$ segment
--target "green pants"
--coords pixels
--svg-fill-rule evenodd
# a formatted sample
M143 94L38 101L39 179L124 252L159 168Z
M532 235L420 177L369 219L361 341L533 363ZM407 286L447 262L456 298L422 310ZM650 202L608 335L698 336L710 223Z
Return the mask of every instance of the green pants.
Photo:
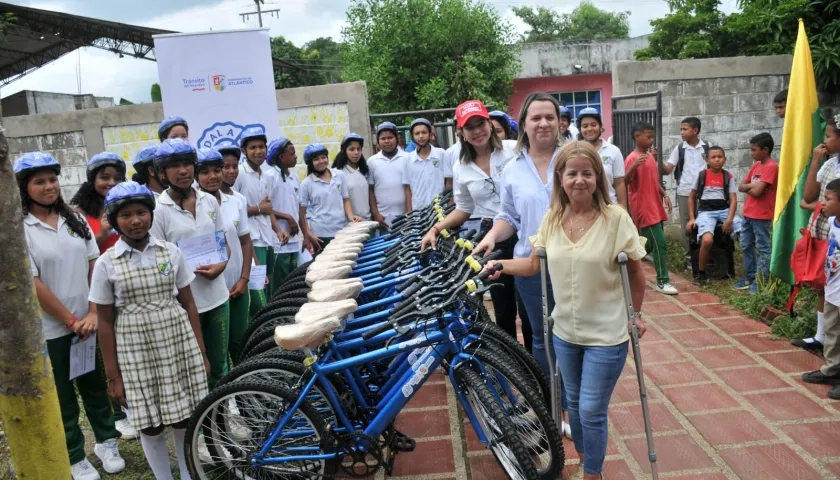
M199 314L199 319L208 360L210 364L210 373L208 377L209 388L212 389L219 380L228 373L229 369L228 361L229 349L230 309L229 301L225 301L223 304L213 309Z
M245 294L234 298L229 299L230 316L229 335L230 339L229 344L229 349L231 361L230 365L235 366L239 359L241 351L242 343L244 340L243 336L249 324L250 318L249 308L251 301L251 296L249 292Z
M257 312L265 306L267 302L266 295L264 290L250 290L250 300L249 313L251 318L255 316Z
M653 257L654 265L657 275L657 285L663 285L669 283L669 275L667 261L667 246L662 223L659 223L640 229L640 234L647 239L646 246L646 250Z
M266 278L269 279L269 286L265 288L265 293L267 298L270 298L273 292L271 289L271 280L273 275L274 263L274 252L272 247L254 247L254 254L259 265L266 265Z
M297 252L292 252L290 253L275 253L275 259L272 279L271 284L271 290L273 294L282 284L288 276L297 266Z
M101 354L97 348L95 370L73 380L69 380L70 370L70 354L71 342L75 335L71 334L47 341L47 348L52 368L64 429L67 448L71 466L85 459L85 439L79 424L80 411L77 394L81 397L87 419L90 425L97 443L119 437L115 426L111 404L107 391L107 385L103 374L104 370Z

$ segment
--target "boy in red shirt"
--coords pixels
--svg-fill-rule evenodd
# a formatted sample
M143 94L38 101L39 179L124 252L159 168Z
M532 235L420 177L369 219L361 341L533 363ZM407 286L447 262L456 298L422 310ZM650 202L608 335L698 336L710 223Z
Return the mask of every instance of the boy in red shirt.
M737 282L733 288L741 290L749 289L750 294L758 291L755 279L758 272L765 280L769 277L769 261L771 250L771 227L774 214L778 168L778 163L770 157L775 144L770 133L763 132L750 139L751 156L755 161L738 190L747 194L743 209L743 220L740 241L744 256L745 270L745 277ZM758 262L756 262L756 250L758 254Z
M646 122L639 122L633 126L632 131L636 147L625 159L625 179L629 195L629 204L632 217L641 234L646 238L646 248L652 256L655 269L657 273L657 285L656 290L663 294L674 295L678 293L677 289L670 284L667 261L667 246L664 233L663 223L668 217L663 206L663 199L670 213L671 207L670 198L666 195L660 184L659 167L656 157L657 152L653 145L655 132L654 126Z

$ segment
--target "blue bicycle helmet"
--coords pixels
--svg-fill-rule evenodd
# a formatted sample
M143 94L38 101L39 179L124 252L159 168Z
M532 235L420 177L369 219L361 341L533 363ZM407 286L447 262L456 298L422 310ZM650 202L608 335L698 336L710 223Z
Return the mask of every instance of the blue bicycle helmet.
M251 127L244 130L240 136L239 145L241 149L244 149L248 141L256 139L260 139L267 143L268 143L267 137L263 128L259 127Z
M189 129L187 121L183 118L178 116L171 116L164 119L160 124L158 129L158 133L160 141L164 141L167 137L171 129L176 126L181 125L188 131Z
M410 135L413 136L413 132L414 128L418 125L426 125L430 132L431 132L433 128L431 122L424 118L418 118L411 122L408 130Z
M512 135L517 138L519 131L519 126L517 122L512 118L510 118L510 124Z
M494 119L501 123L502 126L506 133L506 137L510 137L513 135L511 123L512 119L504 112L496 110L489 112L490 119Z
M591 107L587 107L579 111L576 122L578 129L581 129L581 125L583 118L590 117L596 119L600 125L603 125L602 119L600 113L597 108Z
M398 137L398 128L394 123L390 122L383 122L376 127L376 138L378 142L380 134L384 131L391 131L395 137Z
M194 165L197 161L197 153L194 147L180 138L166 139L158 146L155 153L154 162L155 170L160 172L166 169L166 167L174 163L184 161L192 162Z
M241 150L238 146L234 145L223 145L225 146L218 147L217 151L223 156L230 155L240 158L242 154Z
M126 165L124 160L118 155L111 152L102 152L91 157L87 164L87 178L89 182L93 181L94 176L98 170L107 166L111 166L117 169L123 177L125 177L126 171Z
M117 221L117 215L121 207L131 203L142 203L146 205L152 214L153 220L153 214L156 204L156 200L152 191L146 187L134 181L128 181L118 184L109 190L104 202L106 216L112 227L119 232Z
M52 156L44 152L38 151L25 153L15 161L13 168L14 173L19 181L30 174L42 169L50 169L54 171L56 175L60 175L61 171L61 164Z
M563 118L564 117L571 121L573 117L573 113L572 112L568 107L562 106L561 105L559 117Z
M214 149L208 148L202 148L197 151L197 167L208 166L216 166L223 167L224 163L222 154L218 151Z
M153 165L155 155L158 145L149 145L151 146L144 147L135 157L132 163L134 170L139 172L141 171L145 174L145 168L150 165Z
M307 146L304 152L304 161L309 164L318 156L322 154L329 155L328 150L323 144L318 143L314 143Z
M342 140L340 146L340 150L344 150L347 144L351 141L356 141L360 142L361 146L364 147L364 139L361 135L354 133L348 133Z
M278 139L272 140L268 146L266 161L269 165L274 165L277 160L279 160L279 156L283 150L284 151L286 147L292 143L290 140L284 137L279 137Z

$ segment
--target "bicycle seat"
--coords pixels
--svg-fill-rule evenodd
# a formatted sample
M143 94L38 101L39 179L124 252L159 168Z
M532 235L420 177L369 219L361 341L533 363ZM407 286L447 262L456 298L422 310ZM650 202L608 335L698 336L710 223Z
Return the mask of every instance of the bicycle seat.
M367 233L357 232L349 232L345 233L339 232L335 236L333 241L341 243L362 243L368 240L370 237Z
M313 263L322 262L332 262L337 261L350 260L354 261L358 258L358 254L351 252L337 252L333 253L322 253L316 256Z
M321 270L334 268L348 266L352 268L355 264L354 260L318 261L317 259L307 267L307 271Z
M308 269L305 277L305 281L309 287L315 282L319 280L339 279L346 278L352 270L352 266L346 265L340 267L324 269Z
M336 253L353 252L359 254L363 247L363 244L354 242L355 243L331 243L323 249L323 253Z
M355 299L347 299L343 300L326 302L309 302L300 307L299 311L295 316L295 323L311 323L327 317L335 317L342 319L357 310L358 306Z
M307 323L299 323L280 325L275 328L274 335L275 343L286 350L298 350L306 347L313 348L323 343L331 333L341 328L341 319L338 317L322 317Z
M310 302L328 302L356 298L364 287L362 280L358 278L347 278L349 279L327 280L321 280L313 283L311 290L308 294L307 297Z

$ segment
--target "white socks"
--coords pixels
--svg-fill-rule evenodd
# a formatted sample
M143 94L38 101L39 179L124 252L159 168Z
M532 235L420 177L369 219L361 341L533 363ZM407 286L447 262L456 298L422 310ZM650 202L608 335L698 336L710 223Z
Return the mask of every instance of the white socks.
M174 480L171 472L169 455L167 443L167 437L164 432L154 436L147 435L141 432L139 432L142 447L148 463L157 480Z
M825 337L824 318L824 312L819 312L818 310L817 315L817 331L814 339L824 344Z
M174 444L179 466L181 480L191 480L185 454L185 449L184 445L185 439L186 429L178 429L172 428Z

